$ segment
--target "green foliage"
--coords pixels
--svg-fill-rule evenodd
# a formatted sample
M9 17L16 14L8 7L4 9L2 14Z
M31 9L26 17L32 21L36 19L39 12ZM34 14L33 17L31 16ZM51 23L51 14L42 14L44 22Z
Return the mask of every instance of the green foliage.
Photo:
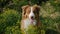
M6 34L21 34L20 31L20 30L19 26L14 26L10 27L11 26L7 27L6 26L5 33Z
M19 16L18 12L14 11L16 10L11 10L7 9L3 14L1 14L5 20L7 24L8 25L14 25L16 23L19 18L18 14ZM13 24L13 23L14 23L14 24Z
M60 19L60 15L59 14L60 14L59 10L60 6L58 4L60 4L59 2L59 0L49 0L49 1L47 1L46 3L43 3L43 5L41 6L40 17L42 23L42 29L44 29L45 31L48 30L48 32L47 33L49 34L48 32L57 31L57 32L60 32L60 30L59 28L58 25L60 22L59 19ZM58 4L54 3L54 2L57 2ZM48 30L49 28L51 31ZM55 32L51 33L52 34ZM57 1L58 1L58 2ZM59 8L58 7L59 7Z
M20 26L20 22L18 22L21 18L19 17L21 17L16 10L8 9L4 10L5 12L4 13L0 15L0 33L5 31L5 28L9 27L10 25L10 27L14 26L18 26L19 27ZM15 29L14 28L14 30L15 30ZM19 31L20 31L20 30L19 29ZM8 32L9 32L9 31L8 30Z
M30 25L27 30L27 33L32 34L38 34L38 31L40 33L38 30L38 28L33 26L34 25Z

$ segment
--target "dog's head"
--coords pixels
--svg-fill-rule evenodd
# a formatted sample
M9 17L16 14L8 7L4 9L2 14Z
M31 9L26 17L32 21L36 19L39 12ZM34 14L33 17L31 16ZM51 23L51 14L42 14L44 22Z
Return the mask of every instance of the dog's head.
M34 20L34 19L39 17L39 14L40 6L36 5L31 6L27 5L25 6L23 6L22 9L23 13L22 11L22 18L24 19L28 18L29 19Z

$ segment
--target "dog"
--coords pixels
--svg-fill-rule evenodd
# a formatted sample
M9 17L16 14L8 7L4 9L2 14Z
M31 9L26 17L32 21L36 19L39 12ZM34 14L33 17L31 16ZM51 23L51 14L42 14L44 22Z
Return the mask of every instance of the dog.
M33 25L35 28L35 26L38 27L40 26L40 22L39 17L40 6L36 5L31 6L29 5L25 5L27 6L23 6L22 9L22 17L21 24L21 28L22 32L25 32L24 34L26 34L26 30L29 26L29 25Z

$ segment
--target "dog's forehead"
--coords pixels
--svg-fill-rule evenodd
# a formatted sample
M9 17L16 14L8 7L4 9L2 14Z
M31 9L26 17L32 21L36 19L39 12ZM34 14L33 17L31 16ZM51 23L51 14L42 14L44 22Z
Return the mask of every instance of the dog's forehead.
M33 11L37 11L41 8L37 5L32 5L34 6L27 5L25 6L23 6L22 9L29 12L32 10Z
M31 6L29 7L25 10L30 11L32 10L32 11L36 10L36 7Z

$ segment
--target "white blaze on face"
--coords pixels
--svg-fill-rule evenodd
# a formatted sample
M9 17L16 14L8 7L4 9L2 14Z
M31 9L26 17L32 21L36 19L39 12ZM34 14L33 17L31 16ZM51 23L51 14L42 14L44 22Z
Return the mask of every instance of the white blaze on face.
M31 24L36 25L37 20L36 22L35 18L33 21L31 18L33 15L33 19L35 16L33 12L33 7L31 7L31 11L29 15L29 18L25 19L24 22L24 28L28 28L29 24L30 26ZM32 22L33 22L33 23L32 24Z
M31 7L31 11L29 15L29 19L31 19L32 15L34 18L35 16L33 12L33 7Z

